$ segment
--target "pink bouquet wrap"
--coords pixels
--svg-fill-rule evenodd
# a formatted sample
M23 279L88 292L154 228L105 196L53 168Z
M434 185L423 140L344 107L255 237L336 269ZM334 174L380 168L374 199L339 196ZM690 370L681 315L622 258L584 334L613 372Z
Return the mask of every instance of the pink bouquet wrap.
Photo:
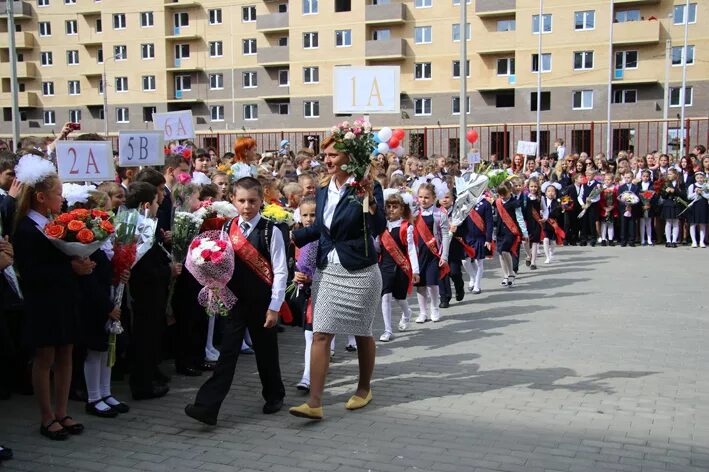
M211 316L218 314L222 316L227 316L237 300L236 296L226 287L234 272L234 255L232 247L225 234L221 231L207 231L195 238L190 245L185 264L187 269L203 287L198 295L198 302L205 307L207 314Z

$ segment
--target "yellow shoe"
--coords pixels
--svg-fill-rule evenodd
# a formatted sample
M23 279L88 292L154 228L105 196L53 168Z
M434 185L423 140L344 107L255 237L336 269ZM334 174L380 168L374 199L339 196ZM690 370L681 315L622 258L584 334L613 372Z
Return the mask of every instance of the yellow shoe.
M371 388L366 397L367 398L362 398L356 395L354 395L350 398L346 404L346 408L349 410L354 410L359 409L364 407L370 403L372 399L372 393Z
M292 407L289 409L289 413L294 416L314 420L319 420L323 419L323 407L311 408L307 403L301 405L296 407Z

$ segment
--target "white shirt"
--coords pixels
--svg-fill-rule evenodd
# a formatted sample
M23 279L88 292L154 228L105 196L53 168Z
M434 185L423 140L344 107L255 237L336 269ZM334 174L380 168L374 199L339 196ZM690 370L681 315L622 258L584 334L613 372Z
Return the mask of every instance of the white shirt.
M1 188L0 189L0 196L7 196L8 194L8 192Z
M412 224L407 227L407 249L408 255L411 265L413 274L419 274L419 268L417 250L414 240L414 228ZM387 230L390 231L401 226L402 222L402 219L399 219L395 221L387 221Z
M41 214L34 210L30 210L28 213L28 217L35 223L38 229L44 234L44 228L49 221L47 217Z
M281 232L278 228L274 227L269 250L270 254L270 260L273 273L273 280L271 301L269 305L269 310L279 312L285 299L285 292L288 273L284 241ZM241 226L245 222L249 224L249 227L245 232L242 227L243 236L248 237L249 235L261 219L261 215L257 214L253 219L247 221L240 218L236 222Z
M332 178L328 186L328 191L327 200L323 212L323 223L326 228L330 230L335 211L349 184L355 181L354 176L350 176L345 182L345 183L338 188L335 182L335 178ZM340 260L336 250L333 245L333 249L328 253L327 258L328 263L340 264Z
M542 218L546 221L549 217L553 199L549 199L546 195L543 199L542 210Z
M566 150L565 146L558 146L557 149L558 160L560 160L564 158L566 154Z

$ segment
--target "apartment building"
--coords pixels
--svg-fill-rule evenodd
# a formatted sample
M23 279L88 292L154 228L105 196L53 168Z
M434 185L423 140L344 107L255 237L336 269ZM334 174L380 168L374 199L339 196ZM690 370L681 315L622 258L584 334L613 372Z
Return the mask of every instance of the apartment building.
M198 129L324 129L335 121L332 111L333 68L339 65L397 65L401 67L401 114L380 116L376 121L395 126L451 125L458 122L461 105L458 100L460 73L467 73L469 97L465 107L471 123L531 122L535 120L537 75L542 74L542 121L606 120L609 80L612 76L612 114L615 119L661 119L666 105L671 118L679 112L682 60L687 60L686 116L706 116L709 109L709 30L700 28L701 21L709 17L709 1L692 0L687 11L682 0L584 0L545 0L540 33L538 0L467 0L468 23L462 32L459 23L460 0L176 0L22 0L14 2L22 133L56 133L65 121L81 122L83 130L103 131L106 117L111 132L152 127L152 112L192 109ZM8 133L11 114L9 43L4 2L0 4L0 99L2 131ZM461 39L468 42L467 64L461 68L459 53ZM689 47L683 56L684 23L689 22ZM542 38L542 57L537 54L539 34ZM109 110L104 118L104 92Z

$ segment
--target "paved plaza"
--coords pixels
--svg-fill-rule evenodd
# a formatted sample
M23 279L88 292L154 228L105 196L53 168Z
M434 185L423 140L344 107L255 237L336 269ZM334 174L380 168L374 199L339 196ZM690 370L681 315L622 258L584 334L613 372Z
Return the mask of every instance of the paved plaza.
M707 290L709 250L682 248L566 248L559 249L557 262L533 272L523 267L513 289L500 288L497 264L488 264L481 295L466 294L465 300L443 311L443 321L414 326L387 344L379 343L372 404L363 410L348 413L343 404L353 392L357 373L356 355L344 351L345 339L340 338L326 389L324 422L310 423L281 412L270 416L261 414L260 386L253 356L241 357L234 386L222 409L217 427L203 427L182 413L204 379L173 376L170 395L160 400L131 402L124 382L113 390L130 404L133 411L114 420L85 416L82 405L72 401L69 412L87 425L85 435L54 443L40 436L34 398L16 396L0 405L0 443L15 450L15 459L1 465L4 470L129 472L134 471L383 471L694 471L709 471L709 316ZM292 328L281 336L281 363L289 407L304 401L293 385L299 380L302 366L302 331ZM375 320L375 336L381 335L382 320ZM164 370L174 373L171 363Z

